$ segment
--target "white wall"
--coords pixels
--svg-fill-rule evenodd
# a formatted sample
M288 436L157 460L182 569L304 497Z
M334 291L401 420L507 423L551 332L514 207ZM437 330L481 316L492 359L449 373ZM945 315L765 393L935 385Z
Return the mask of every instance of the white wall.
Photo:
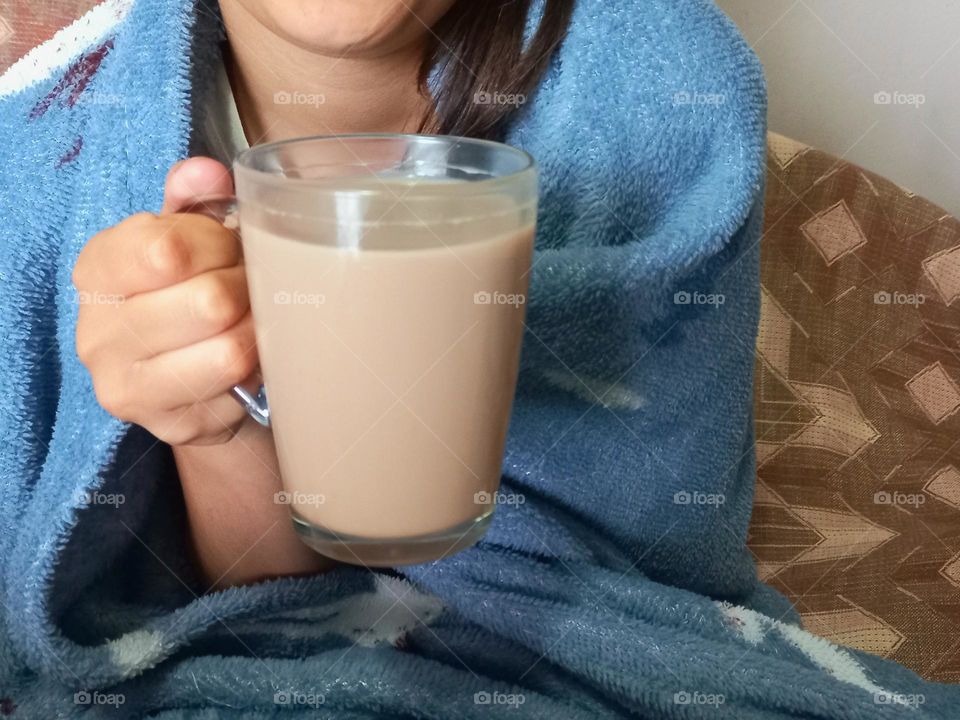
M960 0L716 0L738 25L764 64L768 78L770 102L770 129L844 157L893 180L960 216ZM875 93L883 92L925 96L923 104L909 104L911 97L900 97L888 105L875 103Z

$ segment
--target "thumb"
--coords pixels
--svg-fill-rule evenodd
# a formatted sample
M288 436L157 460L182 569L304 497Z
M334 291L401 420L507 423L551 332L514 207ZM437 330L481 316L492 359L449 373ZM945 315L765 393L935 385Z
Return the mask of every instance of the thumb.
M169 172L166 180L162 213L167 214L185 211L205 198L219 198L232 196L234 189L231 173L222 163L207 157L193 157L175 164Z

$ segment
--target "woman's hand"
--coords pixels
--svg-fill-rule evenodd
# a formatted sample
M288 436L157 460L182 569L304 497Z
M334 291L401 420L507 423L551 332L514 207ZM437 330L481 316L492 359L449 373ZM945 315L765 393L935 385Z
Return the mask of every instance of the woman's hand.
M334 562L312 551L300 542L291 526L287 505L276 503L276 493L282 489L272 432L255 423L229 394L230 387L246 379L258 363L243 266L237 238L215 221L197 214L174 214L195 204L200 197L231 194L233 185L225 167L208 158L195 158L174 166L167 179L162 215L138 214L93 237L79 257L73 280L82 297L77 335L77 352L92 374L97 399L111 414L142 426L172 446L187 511L196 563L212 589L286 575L314 574L333 568Z
M230 440L245 419L245 412L229 393L231 386L247 379L258 363L245 275L237 238L216 221L202 215L175 212L194 203L197 196L231 194L233 185L226 167L208 158L195 158L174 166L167 178L163 213L158 216L147 213L135 215L93 237L81 252L72 277L81 299L76 341L78 355L92 375L98 402L114 416L141 426L172 446L218 444Z

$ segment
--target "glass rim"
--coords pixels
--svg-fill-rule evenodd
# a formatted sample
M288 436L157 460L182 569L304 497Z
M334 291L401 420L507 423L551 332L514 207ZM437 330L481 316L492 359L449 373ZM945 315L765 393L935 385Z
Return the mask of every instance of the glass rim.
M352 133L348 134L318 135L293 138L252 146L238 153L234 160L234 169L252 174L256 182L279 186L308 188L319 194L348 193L352 195L379 195L381 190L367 188L331 187L329 179L305 178L293 178L260 169L254 165L254 161L264 155L268 155L288 146L324 142L343 142L361 140L400 140L439 145L469 145L512 155L521 160L521 166L511 172L478 180L457 183L458 195L482 194L495 191L538 169L537 160L529 153L512 145L492 140L446 135L432 135L409 133ZM416 197L430 196L429 192L418 192ZM446 190L436 195L449 195L449 185ZM359 178L364 176L357 174L348 178ZM469 188L467 192L458 191Z

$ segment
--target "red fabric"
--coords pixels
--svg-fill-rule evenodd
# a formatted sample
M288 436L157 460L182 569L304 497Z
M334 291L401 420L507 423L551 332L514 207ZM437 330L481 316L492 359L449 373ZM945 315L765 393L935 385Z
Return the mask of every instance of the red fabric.
M0 73L6 69L35 46L51 38L57 31L70 23L97 4L96 0L11 0L0 4Z

